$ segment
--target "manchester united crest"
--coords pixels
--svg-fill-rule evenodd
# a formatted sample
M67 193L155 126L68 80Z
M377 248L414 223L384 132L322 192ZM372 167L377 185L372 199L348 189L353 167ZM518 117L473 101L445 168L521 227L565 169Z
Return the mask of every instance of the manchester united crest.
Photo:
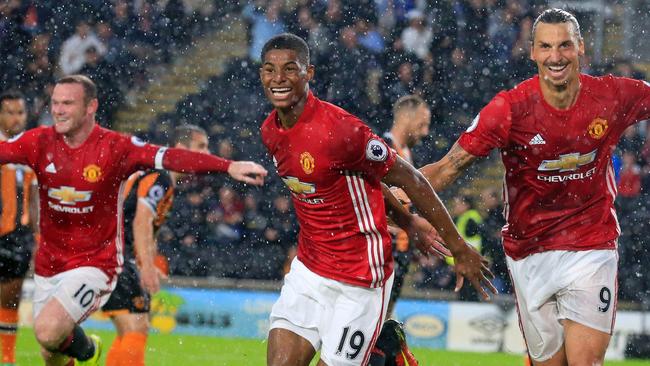
M95 183L95 182L99 181L102 175L102 172L100 167L94 164L93 164L86 166L83 171L83 176L85 180L91 183Z
M602 138L605 134L608 127L608 125L607 120L600 118L595 118L590 124L588 127L588 132L591 137L595 139L598 139Z
M308 152L303 152L300 156L300 163L303 169L306 174L310 174L313 173L315 166L315 162L313 156Z

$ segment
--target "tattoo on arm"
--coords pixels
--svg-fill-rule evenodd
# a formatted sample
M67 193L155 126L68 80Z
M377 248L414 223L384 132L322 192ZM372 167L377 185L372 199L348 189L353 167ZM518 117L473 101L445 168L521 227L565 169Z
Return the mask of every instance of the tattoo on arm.
M463 170L469 166L476 158L476 157L468 153L461 147L456 142L447 154L447 158L452 166L458 171Z

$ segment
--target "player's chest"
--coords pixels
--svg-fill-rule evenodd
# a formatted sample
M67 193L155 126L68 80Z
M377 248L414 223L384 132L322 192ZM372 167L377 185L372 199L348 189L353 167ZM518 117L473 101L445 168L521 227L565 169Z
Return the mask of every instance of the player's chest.
M43 155L38 167L38 175L39 185L48 192L48 197L53 200L66 205L73 205L79 202L86 202L99 195L108 192L117 192L121 181L118 176L119 169L121 162L115 157L120 155L115 152L111 155L108 149L98 146L94 148L72 153L68 150L62 149L52 149Z
M273 161L278 173L288 188L293 192L299 194L308 194L316 192L316 187L323 188L333 184L340 176L336 169L335 155L331 146L324 141L317 140L312 143L292 143L287 141L285 144L279 144L273 153Z
M533 165L542 170L550 170L569 171L593 163L600 154L609 154L611 146L616 142L619 133L616 128L617 121L613 118L613 114L605 108L576 109L572 114L560 115L550 114L542 109L536 110L520 119L513 122L509 146L505 155L517 160L520 164Z

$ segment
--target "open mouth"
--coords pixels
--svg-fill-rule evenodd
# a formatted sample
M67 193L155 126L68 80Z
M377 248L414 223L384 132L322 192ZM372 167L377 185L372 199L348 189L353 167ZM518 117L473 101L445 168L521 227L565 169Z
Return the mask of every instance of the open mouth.
M270 88L271 93L276 97L280 97L280 98L288 96L289 94L292 90L292 88L288 87L276 87L274 88Z
M559 77L563 76L564 72L568 67L568 63L563 65L547 65L547 68L552 76Z

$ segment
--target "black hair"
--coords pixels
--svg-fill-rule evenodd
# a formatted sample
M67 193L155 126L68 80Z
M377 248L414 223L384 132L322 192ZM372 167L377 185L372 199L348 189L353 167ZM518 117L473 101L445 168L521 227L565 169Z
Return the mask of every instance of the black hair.
M573 14L565 10L557 8L552 8L546 10L539 15L535 21L532 28L532 35L531 39L534 39L535 32L538 24L540 22L548 24L572 23L576 36L577 34L578 39L582 39L579 23Z
M25 97L24 96L21 92L14 90L8 90L0 94L0 110L2 110L4 100L21 100L25 101Z
M261 55L261 60L263 61L268 51L277 49L284 50L291 50L295 51L298 57L299 61L307 66L310 64L310 54L308 45L303 39L296 35L291 33L284 33L273 37L268 41L267 41L263 47Z

